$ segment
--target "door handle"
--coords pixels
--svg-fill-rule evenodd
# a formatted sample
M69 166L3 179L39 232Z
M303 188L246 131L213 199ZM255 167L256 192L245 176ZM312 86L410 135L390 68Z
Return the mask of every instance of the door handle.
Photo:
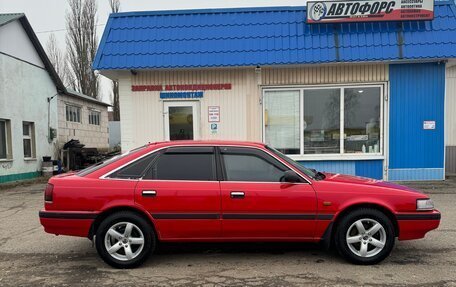
M155 197L157 193L156 192L155 190L143 190L142 192L142 196L145 197Z
M245 193L241 191L232 191L230 194L231 198L243 198L245 197Z

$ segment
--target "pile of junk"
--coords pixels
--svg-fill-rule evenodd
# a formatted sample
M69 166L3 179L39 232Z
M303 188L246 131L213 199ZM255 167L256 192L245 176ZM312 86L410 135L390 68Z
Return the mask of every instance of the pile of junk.
M83 144L81 144L79 140L72 139L66 143L65 143L61 151L60 156L61 160L51 160L51 157L43 157L43 164L42 169L43 175L48 176L70 171L75 171L80 170L92 165L110 158L121 153L117 151L106 153L99 152L97 148L88 148Z

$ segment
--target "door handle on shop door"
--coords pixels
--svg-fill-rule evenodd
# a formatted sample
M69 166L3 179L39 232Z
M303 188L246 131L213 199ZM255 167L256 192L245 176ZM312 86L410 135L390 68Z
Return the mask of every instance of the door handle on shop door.
M230 193L230 197L234 199L241 199L245 197L245 193L241 191L233 191Z
M143 190L142 192L142 196L145 197L155 197L157 193L155 190Z

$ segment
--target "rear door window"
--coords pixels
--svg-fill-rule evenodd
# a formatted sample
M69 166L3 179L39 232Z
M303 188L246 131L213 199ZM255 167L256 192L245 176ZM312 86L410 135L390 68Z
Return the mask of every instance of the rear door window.
M167 180L178 180L201 181L212 181L216 180L215 156L213 147L174 147L168 149L160 155L144 177L144 179Z

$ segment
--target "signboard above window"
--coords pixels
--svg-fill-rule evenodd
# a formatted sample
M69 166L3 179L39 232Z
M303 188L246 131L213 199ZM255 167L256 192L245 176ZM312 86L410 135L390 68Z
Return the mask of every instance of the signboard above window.
M188 99L203 98L203 91L194 91L190 92L160 92L160 99Z
M427 20L432 20L434 17L434 0L395 0L377 1L307 1L307 23L331 23L354 22L394 21Z

